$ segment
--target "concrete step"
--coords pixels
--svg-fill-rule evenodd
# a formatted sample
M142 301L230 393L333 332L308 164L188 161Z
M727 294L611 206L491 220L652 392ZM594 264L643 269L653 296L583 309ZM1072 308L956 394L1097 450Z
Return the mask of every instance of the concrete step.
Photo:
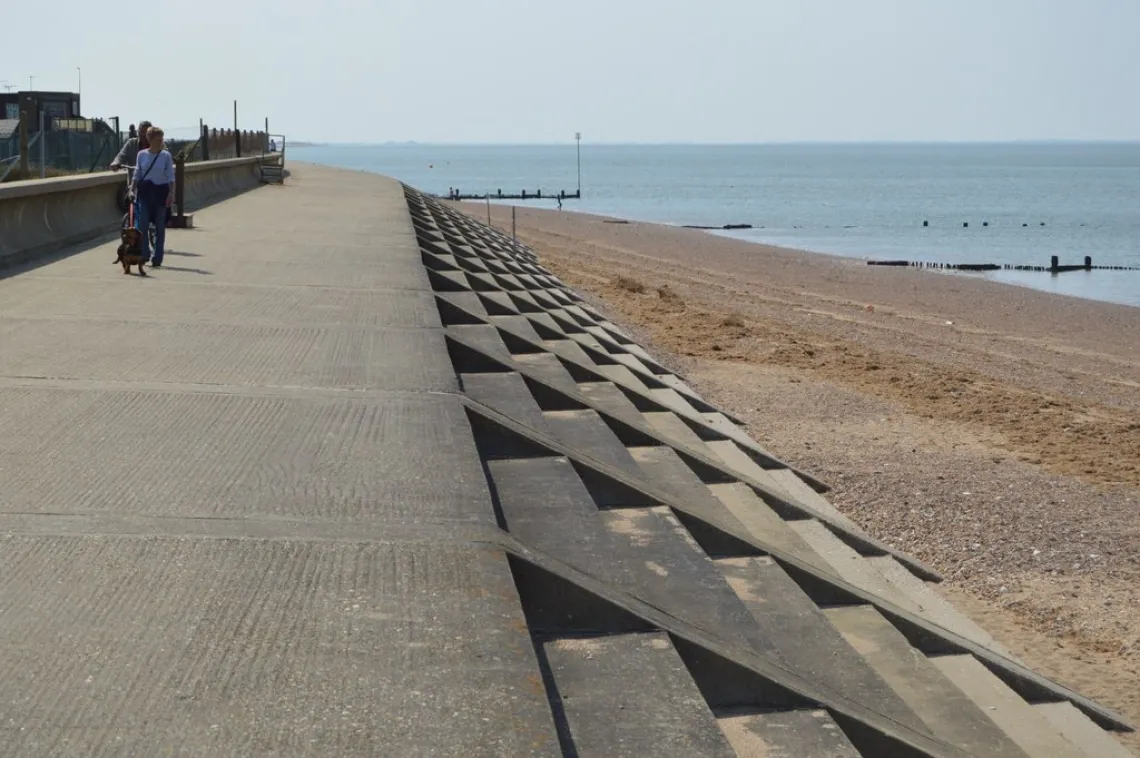
M718 714L718 723L730 742L738 758L863 758L828 713L823 710L795 710L760 713Z
M753 535L762 542L793 556L825 573L838 576L834 568L807 543L792 527L793 522L786 522L748 486L740 483L707 485L710 490L746 528Z
M617 384L631 388L642 393L649 393L648 387L627 367L619 364L611 364L609 365L598 365L594 367L595 371ZM583 353L584 358L588 365L593 365L592 361Z
M1044 758L1086 758L1084 754L1065 738L1047 718L995 676L971 655L947 655L928 659L940 671L964 693L1001 729L1030 756Z
M704 442L691 427L687 424L673 411L643 412L644 417L657 432L669 439L704 453L710 457L716 458L712 451L706 447Z
M1034 704L1033 709L1040 713L1072 744L1082 751L1082 755L1088 758L1138 758L1133 753L1088 718L1079 710L1069 702Z
M823 612L777 563L768 557L722 559L715 561L730 586L752 614L763 635L772 641L779 659L791 669L855 702L859 702L914 730L926 731L922 721L827 619Z
M940 626L1013 661L1021 663L1010 650L996 641L990 634L943 598L938 592L935 586L914 575L892 556L876 556L865 559L890 583L919 607L921 615Z
M514 373L484 373L482 374L460 374L464 390L469 397L515 420L541 432L547 433L551 431L541 410L520 374Z
M547 425L556 439L564 444L620 469L639 479L644 478L641 469L631 456L628 450L595 410L575 410L573 411L549 411L544 414Z
M937 737L964 750L969 754L999 758L1028 758L1026 753L924 655L913 647L899 631L870 605L826 608L824 613L834 626L918 715Z
M921 606L895 585L888 581L868 559L857 552L841 540L818 520L790 521L791 528L847 582L863 590L912 612L922 614L923 610Z
M742 476L747 477L771 489L775 492L791 500L800 501L785 490L778 479L773 476L771 471L765 469L758 464L732 440L713 440L705 443L725 465Z
M581 758L703 757L732 758L736 755L666 633L647 633L588 638L555 639L542 644L556 695L556 712L561 711L575 754Z

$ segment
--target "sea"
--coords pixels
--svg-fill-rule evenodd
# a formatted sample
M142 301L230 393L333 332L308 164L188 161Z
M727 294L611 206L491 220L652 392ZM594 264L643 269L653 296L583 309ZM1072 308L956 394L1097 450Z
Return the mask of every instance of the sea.
M1097 270L1061 273L1006 271L931 275L976 276L1076 297L1140 306L1140 143L665 145L570 144L566 145L330 145L289 148L289 158L393 176L423 191L445 195L453 187L464 193L573 192L581 181L582 200L564 200L563 209L666 224L712 226L749 223L751 229L713 232L746 240L863 259L1046 266L1055 254L1062 264L1079 264L1090 255L1094 266L1132 266L1136 271ZM525 201L535 207L556 208L555 200Z

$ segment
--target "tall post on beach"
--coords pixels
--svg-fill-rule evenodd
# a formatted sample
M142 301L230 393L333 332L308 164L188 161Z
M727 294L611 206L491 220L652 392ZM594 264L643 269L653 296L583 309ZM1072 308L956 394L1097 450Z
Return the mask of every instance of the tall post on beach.
M581 193L581 166L580 151L581 133L576 131L575 136L577 147L577 187L578 199L580 199Z
M491 214L490 193L488 192L485 196L486 201L487 215L487 225L491 227Z
M512 239L517 242L517 238L516 215L517 207L512 205Z

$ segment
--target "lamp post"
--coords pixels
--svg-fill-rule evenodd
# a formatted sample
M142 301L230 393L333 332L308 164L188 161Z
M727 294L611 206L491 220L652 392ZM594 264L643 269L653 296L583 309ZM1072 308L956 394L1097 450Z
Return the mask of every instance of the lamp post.
M577 191L580 200L581 192L581 166L580 149L581 133L576 131L575 136L577 147Z
M30 91L34 91L34 75L30 75L29 78L29 89Z
M81 96L82 85L81 72L81 67L76 66L77 76L77 94Z

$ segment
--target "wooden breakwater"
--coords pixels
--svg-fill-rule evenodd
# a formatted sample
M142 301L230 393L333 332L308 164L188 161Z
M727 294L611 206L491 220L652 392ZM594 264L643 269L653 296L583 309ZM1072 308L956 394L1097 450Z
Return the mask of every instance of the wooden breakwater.
M1078 271L1107 270L1124 271L1140 271L1140 267L1122 266L1094 266L1091 256L1085 256L1083 264L1073 265L1061 265L1058 256L1052 256L1049 266L984 263L944 263L921 261L893 260L869 260L866 264L874 266L911 267L945 270L953 270L974 272L1003 270L1060 273Z

